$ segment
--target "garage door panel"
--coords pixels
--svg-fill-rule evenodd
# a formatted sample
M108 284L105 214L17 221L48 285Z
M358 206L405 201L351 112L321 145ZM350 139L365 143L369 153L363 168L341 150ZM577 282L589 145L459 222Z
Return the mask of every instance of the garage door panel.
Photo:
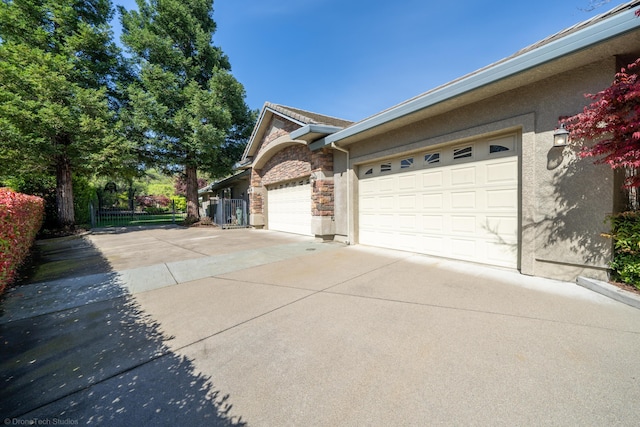
M309 183L299 182L287 184L281 187L275 187L268 190L267 199L268 228L271 230L287 232L306 235L311 235L311 187Z
M382 193L387 192L394 192L394 178L392 177L387 177L378 180L378 186L377 190Z
M401 233L395 234L395 239L396 249L411 251L415 251L419 250L420 245L419 241L419 237L413 234Z
M364 214L360 216L360 223L361 227L369 229L369 228L373 228L377 226L377 215L371 214Z
M445 251L449 252L448 245L443 236L433 235L425 235L422 239L422 252L427 254L438 255Z
M500 236L501 239L511 243L517 242L517 219L513 217L503 217L487 216L486 219L484 228L488 234L495 236Z
M368 194L377 194L377 184L374 180L370 180L364 179L366 180L361 180L361 184L359 188L361 194L365 195Z
M476 231L476 216L459 216L455 215L451 217L451 230L453 233L475 235Z
M416 185L416 176L414 175L409 175L407 176L399 177L398 183L399 189L400 191L405 190L414 190Z
M451 164L451 159L439 164L418 165L416 170L393 169L382 173L390 176L363 175L360 180L359 227L360 243L466 260L508 267L517 267L518 237L518 160L516 155L508 156L500 152L500 157L492 158L488 155L463 164ZM384 164L401 165L399 161ZM373 166L373 170L379 170L380 166Z
M383 214L378 216L377 226L378 226L383 229L390 229L388 230L394 229L394 215L392 214Z
M443 183L443 171L435 171L433 172L428 172L422 173L422 186L425 188L438 188L442 187Z
M465 239L451 238L451 252L454 258L459 258L469 260L476 258L476 249L477 241L473 239Z
M443 215L422 215L422 230L427 231L427 232L432 231L441 232L443 228Z
M391 210L391 211L395 209L395 197L393 196L386 196L382 197L378 197L378 208L381 210Z
M399 198L399 209L402 210L410 210L414 211L416 208L416 198L415 194L411 194L407 195L400 195Z
M486 190L486 205L487 209L510 209L514 210L517 209L517 189L499 189L495 190Z
M398 216L398 228L401 230L412 230L416 229L417 223L415 214L403 215L402 214Z
M427 210L431 209L436 210L440 210L444 207L443 202L444 198L442 193L436 193L432 194L427 194L423 195L423 208Z
M499 242L486 242L486 255L488 263L501 266L508 267L512 266L512 259L517 256L517 243L509 245Z
M486 167L486 174L487 178L486 179L488 183L514 183L517 179L517 163L512 161L488 165Z
M368 196L361 196L360 201L360 209L364 211L375 211L377 208L377 204L378 200L376 197Z
M476 181L476 168L474 165L473 167L469 167L453 169L451 171L451 182L452 186L459 186L464 185L466 186L471 185L475 185Z
M465 192L457 192L451 193L451 207L454 209L476 209L476 192L472 191L467 191Z

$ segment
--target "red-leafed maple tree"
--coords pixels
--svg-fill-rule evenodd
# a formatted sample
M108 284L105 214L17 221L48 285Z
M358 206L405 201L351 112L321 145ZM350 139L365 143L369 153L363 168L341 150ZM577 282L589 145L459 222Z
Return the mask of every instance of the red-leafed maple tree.
M640 57L626 68L622 68L615 76L614 81L611 86L596 94L585 95L594 101L584 108L583 112L569 118L564 122L572 140L583 145L580 153L581 157L595 157L595 164L607 164L614 169L623 169L628 172L624 184L627 189L640 187L640 177L637 172L640 168L640 81L638 73L640 73ZM585 145L586 141L594 141L593 145Z
M633 285L640 290L640 214L638 196L640 192L640 57L636 61L623 68L617 73L611 86L594 95L586 95L594 101L584 108L583 112L571 117L564 122L572 140L581 145L580 157L594 157L597 164L607 164L613 169L625 170L625 178L624 185L629 195L629 207L635 211L618 213L608 217L612 227L611 233L604 235L613 238L614 253L610 265L612 269L612 279ZM640 17L640 11L635 13Z

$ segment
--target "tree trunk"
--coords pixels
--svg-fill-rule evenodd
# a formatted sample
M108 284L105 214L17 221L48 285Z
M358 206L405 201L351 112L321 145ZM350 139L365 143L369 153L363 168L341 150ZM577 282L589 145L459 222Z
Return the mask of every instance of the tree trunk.
M56 201L58 220L58 225L64 229L73 229L75 224L75 220L73 196L71 165L70 159L64 154L59 154L56 159Z
M187 210L187 216L186 221L189 223L193 223L198 221L200 217L199 214L197 168L194 166L186 166L186 188Z

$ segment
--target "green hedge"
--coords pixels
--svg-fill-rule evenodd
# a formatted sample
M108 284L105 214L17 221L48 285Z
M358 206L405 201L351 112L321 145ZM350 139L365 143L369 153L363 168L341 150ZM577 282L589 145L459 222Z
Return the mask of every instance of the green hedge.
M614 245L614 254L611 266L613 279L632 285L640 290L640 212L636 211L630 211L610 216L609 219L611 226Z

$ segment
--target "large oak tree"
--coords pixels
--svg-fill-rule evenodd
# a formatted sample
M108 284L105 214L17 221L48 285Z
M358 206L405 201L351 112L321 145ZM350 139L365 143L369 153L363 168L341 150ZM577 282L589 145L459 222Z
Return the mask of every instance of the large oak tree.
M186 177L187 221L194 221L199 218L197 173L200 168L216 178L228 174L241 149L254 118L246 105L244 88L230 73L230 62L220 49L212 44L216 25L212 17L213 0L137 0L138 11L127 11L121 8L123 31L122 41L139 67L138 82L129 87L135 125L145 132L146 142L145 150L151 157L151 161L168 172L181 171Z

